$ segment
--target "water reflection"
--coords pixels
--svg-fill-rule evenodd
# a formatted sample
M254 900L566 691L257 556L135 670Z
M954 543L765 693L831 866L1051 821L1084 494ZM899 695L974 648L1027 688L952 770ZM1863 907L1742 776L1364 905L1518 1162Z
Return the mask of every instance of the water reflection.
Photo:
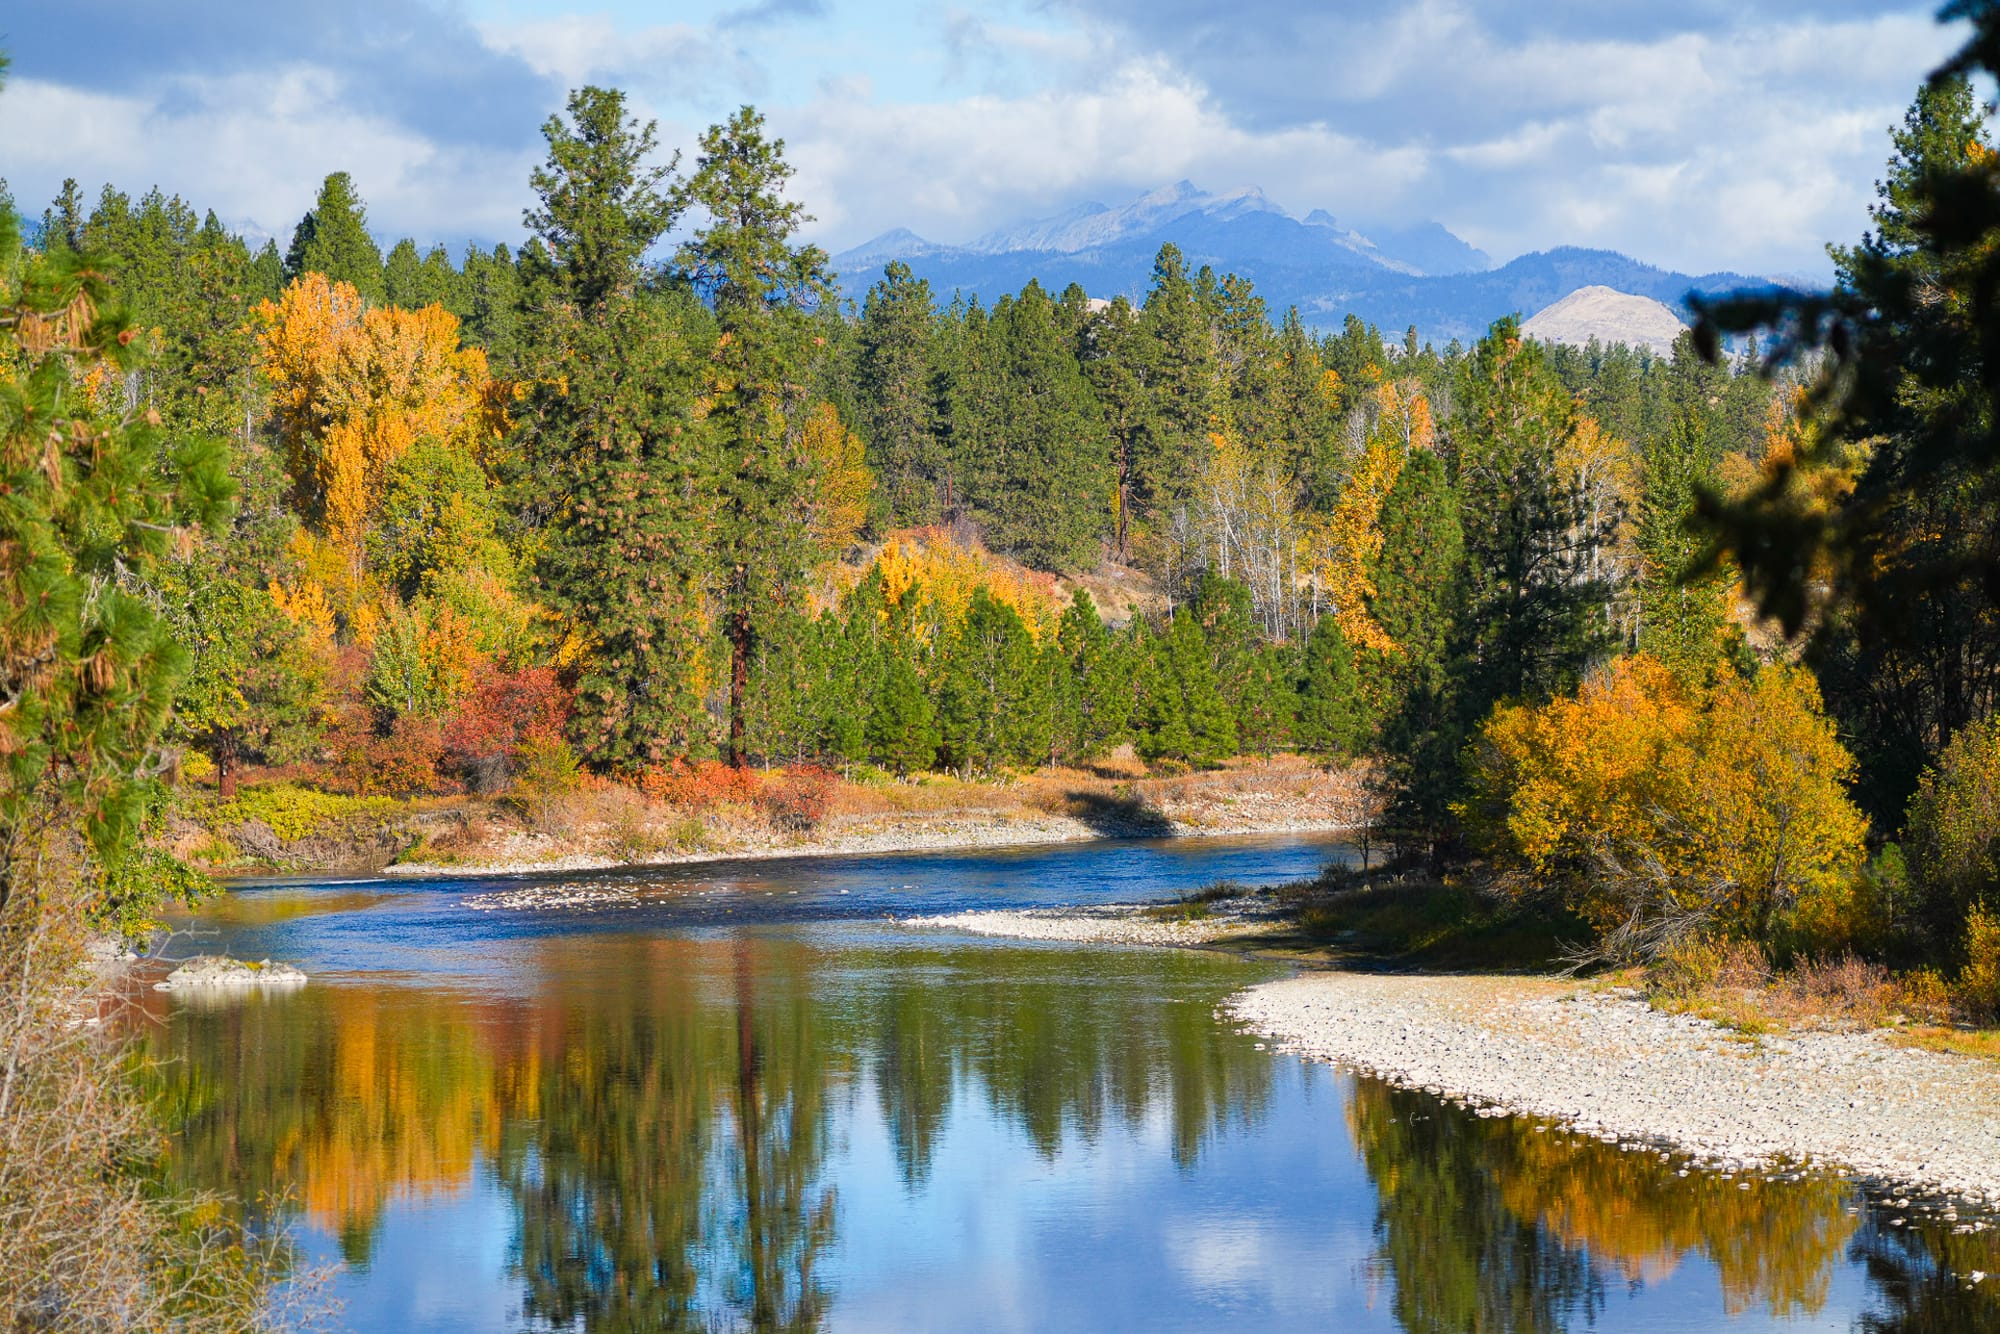
M1952 1220L1870 1212L1848 1185L1826 1176L1733 1179L1508 1118L1488 1118L1370 1080L1310 1076L1214 1019L1214 1005L1247 980L1245 965L1217 956L954 946L832 945L796 934L746 932L733 937L559 936L533 943L526 984L490 994L342 981L210 1011L176 1007L160 1032L162 1093L187 1126L174 1165L186 1181L254 1201L284 1197L359 1270L378 1259L385 1213L490 1190L508 1205L507 1273L466 1279L511 1284L522 1319L538 1327L811 1329L839 1322L844 1245L884 1216L880 1184L858 1176L848 1140L865 1124L888 1142L877 1175L910 1200L927 1194L945 1142L971 1123L996 1129L996 1171L1105 1172L1100 1208L1140 1215L1163 1201L1077 1146L1153 1144L1176 1180L1192 1183L1223 1144L1234 1174L1260 1137L1342 1137L1334 1100L1301 1107L1312 1089L1338 1089L1353 1150L1351 1179L1300 1180L1238 1212L1261 1238L1323 1238L1373 1223L1372 1256L1333 1284L1344 1327L1442 1331L1553 1331L1606 1322L1622 1303L1651 1304L1669 1324L1701 1312L1849 1323L1880 1331L1967 1329L1995 1323L1995 1301L1964 1276L2000 1267L1991 1234L1956 1233ZM1164 1289L1134 1323L1199 1325ZM1199 1251L1200 1234L1171 1239Z
M1157 1106L1169 1112L1175 1160L1190 1164L1212 1130L1255 1117L1268 1094L1272 1066L1247 1039L1218 1030L1209 1008L1244 972L1228 960L1112 957L1080 976L1073 952L920 949L827 953L794 937L746 935L731 940L672 937L553 938L538 945L539 994L530 1002L370 985L326 985L213 1010L177 1009L165 1031L164 1095L186 1126L176 1164L185 1180L259 1200L291 1192L311 1224L336 1237L349 1265L368 1265L385 1205L457 1191L485 1163L516 1202L514 1274L525 1286L525 1314L555 1325L593 1329L697 1326L720 1310L758 1329L813 1328L830 1301L818 1262L834 1238L838 1193L825 1169L838 1109L871 1086L907 1189L922 1189L940 1131L962 1089L980 1089L987 1114L1016 1126L1039 1154L1052 1159L1069 1135L1095 1140L1108 1118L1136 1126Z

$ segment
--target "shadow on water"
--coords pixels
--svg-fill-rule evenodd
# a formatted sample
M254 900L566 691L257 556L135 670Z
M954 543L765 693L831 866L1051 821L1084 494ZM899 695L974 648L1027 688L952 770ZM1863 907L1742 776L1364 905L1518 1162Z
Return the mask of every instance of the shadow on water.
M1162 813L1135 795L1082 790L1064 792L1065 812L1101 836L1112 838L1162 838L1171 836L1175 831L1172 822Z
M161 1096L185 1126L173 1167L187 1183L249 1200L279 1200L338 1248L364 1285L391 1210L448 1202L475 1182L494 1193L512 1224L504 1273L462 1280L506 1285L521 1316L541 1328L821 1328L841 1310L843 1241L880 1253L907 1240L882 1234L883 1187L863 1177L847 1142L879 1124L892 1197L922 1199L949 1138L974 1122L995 1129L979 1152L999 1179L1097 1170L1092 1146L1158 1143L1173 1166L1166 1185L1141 1189L1115 1174L1090 1192L1098 1207L1144 1216L1224 1146L1272 1133L1290 1065L1213 1017L1214 1005L1247 978L1242 963L1207 955L817 943L782 933L550 938L535 945L536 994L508 996L341 982L215 1010L174 1009L159 1034ZM1325 1077L1342 1095L1289 1127L1352 1144L1353 1218L1330 1217L1310 1182L1266 1209L1285 1240L1356 1223L1372 1241L1337 1306L1366 1301L1374 1328L1554 1332L1606 1322L1615 1302L1653 1300L1652 1319L1686 1327L1710 1315L1851 1321L1874 1331L1991 1328L2000 1306L1960 1275L2000 1268L1993 1234L1960 1234L1936 1220L1899 1228L1832 1176L1730 1177L1507 1117L1491 1118L1373 1080ZM1187 1322L1186 1300L1159 1275L1132 1295L1134 1324ZM425 1268L450 1269L451 1251L429 1228L417 1240ZM1682 1308L1690 1274L1709 1305ZM1005 1191L980 1208L1008 1209Z

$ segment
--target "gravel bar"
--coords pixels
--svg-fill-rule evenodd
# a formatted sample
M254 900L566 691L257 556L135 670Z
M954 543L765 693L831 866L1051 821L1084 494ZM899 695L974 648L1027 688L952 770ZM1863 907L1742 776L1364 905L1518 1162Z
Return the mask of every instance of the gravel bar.
M1125 945L1188 946L1205 944L1226 936L1239 937L1258 924L1258 919L1242 911L1225 909L1196 919L1162 919L1142 915L1129 905L1013 910L982 910L898 919L900 926L1029 940Z
M1505 978L1315 972L1254 987L1232 999L1225 1010L1286 1050L1349 1065L1394 1082L1477 1103L1491 1111L1550 1118L1601 1138L1668 1142L1706 1161L1749 1168L1779 1161L1843 1167L1868 1179L2000 1204L2000 1067L1981 1060L1898 1045L1882 1032L1801 1031L1748 1038L1696 1017L1659 1012L1629 993L1580 989L1573 983Z

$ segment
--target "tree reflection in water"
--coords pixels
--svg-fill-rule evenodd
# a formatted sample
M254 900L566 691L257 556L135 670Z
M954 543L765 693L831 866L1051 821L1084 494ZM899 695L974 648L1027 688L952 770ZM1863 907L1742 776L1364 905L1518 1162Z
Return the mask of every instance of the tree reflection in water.
M566 936L536 942L530 995L507 998L387 985L336 983L206 1011L178 1008L161 1034L160 1095L187 1127L173 1164L186 1182L257 1202L285 1198L365 1267L389 1202L463 1190L483 1170L513 1203L512 1265L526 1316L557 1328L818 1327L835 1301L827 1262L841 1221L834 1167L843 1131L866 1106L880 1117L904 1191L921 1194L960 1099L1013 1128L1044 1161L1113 1127L1165 1124L1174 1163L1191 1169L1217 1134L1261 1123L1280 1063L1213 1018L1214 1005L1244 980L1241 964L1212 956L961 947L825 948L793 935L745 933L731 938ZM1860 1265L1878 1302L1867 1328L1913 1332L1974 1327L2000 1309L1956 1274L2000 1268L1991 1235L1956 1235L1946 1223L1894 1230L1850 1213L1854 1192L1831 1178L1732 1181L1509 1118L1481 1118L1425 1095L1358 1078L1348 1083L1347 1127L1376 1193L1376 1276L1393 1286L1392 1314L1409 1331L1545 1331L1593 1319L1615 1291L1658 1284L1697 1256L1715 1267L1726 1311L1817 1317L1842 1263Z

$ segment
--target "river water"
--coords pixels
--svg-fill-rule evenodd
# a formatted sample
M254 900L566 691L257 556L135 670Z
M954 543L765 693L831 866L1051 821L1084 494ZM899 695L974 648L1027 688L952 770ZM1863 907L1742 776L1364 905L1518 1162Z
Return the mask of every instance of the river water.
M474 909L518 881L239 886L187 923L175 950L292 960L314 976L298 991L199 1003L146 993L162 1092L182 1128L170 1161L179 1182L231 1195L258 1225L290 1227L304 1262L331 1266L341 1325L361 1331L733 1329L1494 1331L1746 1329L1954 1330L1999 1327L1996 1236L1811 1172L1730 1176L1508 1117L1484 1118L1443 1100L1274 1052L1215 1013L1226 996L1277 971L1221 953L1029 945L899 929L888 915L1165 897L1219 878L1266 884L1306 876L1338 849L1310 838L1283 837L718 864L560 879L577 906L560 910Z

